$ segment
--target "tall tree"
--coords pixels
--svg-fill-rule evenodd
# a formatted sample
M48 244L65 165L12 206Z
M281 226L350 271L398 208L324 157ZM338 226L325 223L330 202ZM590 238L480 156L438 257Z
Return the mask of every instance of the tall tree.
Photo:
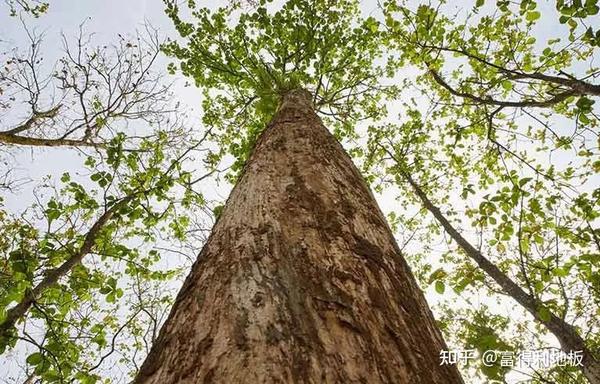
M273 120L261 135L211 235L180 292L170 315L137 378L137 383L213 382L319 382L462 383L455 366L439 364L439 356L444 344L424 298L398 248L387 224L364 180L341 146L323 125L313 110L311 93L303 90L291 90L285 94Z
M168 50L182 60L181 68L205 90L207 110L217 100L242 109L224 112L233 118L234 127L221 125L219 141L228 140L241 161L239 178L209 238L177 298L174 307L135 382L141 383L212 382L315 382L462 383L455 366L440 364L439 355L445 345L426 303L369 188L347 154L315 113L316 108L331 111L339 123L338 134L350 133L356 120L369 114L382 94L372 82L375 71L372 60L378 55L378 28L373 19L360 20L356 1L346 1L334 4L328 1L307 2L291 0L276 11L266 9L264 0L254 11L240 14L238 25L231 26L229 17L237 7L210 12L206 9L192 9L198 24L183 21L175 4L168 1L170 14L188 45L171 44ZM217 90L232 96L222 99L211 97ZM235 120L244 113L255 118L244 121ZM210 123L222 121L215 112ZM247 148L238 151L240 140Z

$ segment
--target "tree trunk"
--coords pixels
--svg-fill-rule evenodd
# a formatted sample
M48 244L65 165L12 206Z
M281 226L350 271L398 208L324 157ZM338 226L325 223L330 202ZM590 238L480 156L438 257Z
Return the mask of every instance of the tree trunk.
M440 365L439 353L445 345L426 302L396 244L392 234L367 185L341 146L327 130L315 113L308 92L300 90L286 94L274 119L261 136L209 239L181 289L169 317L136 379L136 383L411 383L463 383L455 366Z

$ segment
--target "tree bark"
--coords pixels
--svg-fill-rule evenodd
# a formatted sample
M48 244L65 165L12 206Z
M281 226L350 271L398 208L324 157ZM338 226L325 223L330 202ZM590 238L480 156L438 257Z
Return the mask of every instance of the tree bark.
M71 147L102 147L103 145L99 143L95 143L83 140L63 139L54 139L30 137L0 132L0 144L13 145L27 146L50 147L70 146Z
M341 146L327 130L315 113L308 92L297 89L285 95L277 113L260 138L212 233L183 285L169 316L136 379L136 383L407 383L463 383L455 366L440 365L439 353L445 345L424 297L400 252L391 232L366 183Z

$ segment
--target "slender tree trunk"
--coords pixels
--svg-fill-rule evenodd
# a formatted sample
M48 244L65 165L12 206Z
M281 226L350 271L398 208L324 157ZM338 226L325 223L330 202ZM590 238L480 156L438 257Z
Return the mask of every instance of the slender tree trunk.
M75 252L58 267L45 272L44 277L36 286L26 292L22 299L14 306L7 310L4 319L0 324L0 337L13 337L11 334L17 322L23 318L38 298L49 288L56 284L61 278L65 276L91 252L99 235L107 223L113 218L114 214L126 204L133 199L135 195L130 195L116 203L103 213L96 221L88 231L80 248Z
M167 321L136 379L137 383L397 383L463 383L455 366L440 365L439 353L445 346L428 306L397 246L386 222L365 182L341 146L325 128L313 109L308 92L300 90L286 94L275 117L260 138L210 237L182 288Z
M551 312L548 319L539 315L540 303L538 299L530 295L517 284L479 251L458 232L435 205L431 201L423 190L410 174L403 172L402 176L411 186L426 209L430 212L465 253L469 257L509 295L550 331L558 340L562 349L566 353L573 351L581 351L583 356L581 370L583 374L591 384L600 384L600 362L586 345L585 341L574 327L555 314ZM396 163L401 164L395 157Z

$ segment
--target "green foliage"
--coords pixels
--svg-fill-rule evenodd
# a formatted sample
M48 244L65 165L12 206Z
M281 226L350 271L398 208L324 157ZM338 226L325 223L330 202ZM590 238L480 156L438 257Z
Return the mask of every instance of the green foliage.
M426 245L439 242L441 228L424 215L415 214L411 207L423 208L404 176L408 173L461 234L537 301L536 317L543 321L553 314L576 326L592 351L598 348L600 301L597 278L600 253L597 221L600 211L597 173L600 155L598 147L597 68L593 65L597 47L573 22L562 28L557 20L545 13L543 5L532 1L490 3L476 0L472 11L456 14L451 2L420 4L408 1L387 1L384 6L388 48L400 58L392 63L399 68L408 65L422 69L415 79L404 79L405 88L418 89L401 97L401 117L397 123L369 127L363 168L373 180L384 180L380 188L399 188L397 209L394 216L399 232L409 232L421 247L410 260L423 285L434 285L436 291L455 303L457 294L466 305L453 311L443 308L446 339L461 346L472 345L479 349L482 327L465 323L465 319L484 325L508 317L504 342L519 349L537 349L547 347L546 328L536 328L537 334L518 332L532 325L532 317L521 308L519 317L506 313L481 314L481 304L472 297L496 298L500 289L481 269L465 256L461 247L445 236L448 250L440 251ZM580 375L571 367L557 367L535 372L533 382L554 381L567 384ZM595 14L594 2L558 2L557 8L580 21ZM475 364L469 374L502 381L508 371ZM552 38L544 42L535 35L537 23L552 23L556 26ZM515 301L497 299L500 304L513 308ZM590 13L573 11L589 6ZM459 323L468 330L461 333Z
M460 337L464 339L468 348L477 350L481 356L488 351L501 351L509 353L515 351L514 347L505 342L499 334L499 330L506 329L510 320L503 316L491 314L486 306L482 306L471 314L471 316L462 326ZM502 380L505 374L510 371L510 367L502 367L500 358L492 364L485 365L481 367L483 374L490 380Z
M570 34L569 38L572 40L576 40L576 30L582 23L585 27L585 18L596 16L600 10L597 0L580 0L572 1L556 0L556 8L560 14L559 22L562 24L567 24L570 29ZM600 29L594 29L591 25L585 29L585 34L582 40L592 46L600 46Z
M449 343L483 352L490 349L516 351L548 347L548 331L539 325L554 315L575 326L592 352L600 349L600 233L597 227L600 216L600 148L597 69L594 63L600 35L592 21L598 12L597 1L556 1L558 15L549 13L545 4L531 0L473 1L473 9L458 13L451 2L422 2L391 0L382 3L383 17L361 17L358 1L291 0L279 5L263 0L250 9L242 9L239 2L214 10L166 0L166 11L181 38L166 43L162 50L174 59L167 71L179 71L202 92L203 121L216 145L204 160L213 170L229 155L234 160L230 181L238 175L257 140L287 91L303 87L312 93L316 109L339 138L357 145L349 151L361 164L365 177L377 192L396 192L398 209L388 215L392 227L406 242L403 250L423 287L431 287L441 298L441 326ZM124 331L134 343L119 346L124 360L141 348L150 323L158 321L144 311L167 305L169 298L152 290L141 296L140 285L156 287L172 278L177 271L162 269L164 255L151 246L162 231L183 242L193 220L188 209L207 203L190 188L191 174L183 166L187 151L173 152L166 132L128 147L132 138L116 133L102 156L89 156L84 175L62 174L60 189L21 216L0 209L0 321L6 318L8 309L28 295L41 279L81 249L92 223L113 206L117 212L100 230L89 255L52 286L44 290L23 320L0 339L3 352L22 342L31 346L25 362L46 382L73 380L92 383L101 380L97 367L113 353L112 344ZM406 179L409 174L455 227L499 269L535 299L534 317L514 304L476 263L431 219ZM582 380L580 372L566 366L536 371L531 381L565 383ZM474 362L465 375L491 380L505 381L508 369L497 365L487 366ZM43 334L36 338L20 331L40 324ZM535 35L544 23L552 23L551 37ZM396 96L394 116L388 117L384 102ZM223 213L221 204L211 211L216 220ZM94 119L97 127L107 127L108 119ZM91 110L101 109L99 101L91 99ZM416 78L401 78L401 74L417 72ZM498 305L481 305L484 300Z
M261 131L265 128L276 110L281 96L291 89L304 88L313 94L316 107L330 122L340 136L354 136L354 122L383 115L384 109L380 108L380 102L385 93L392 93L395 89L382 86L378 80L384 71L373 64L381 55L382 28L374 18L361 19L357 0L344 0L333 3L322 0L309 2L296 0L287 1L279 9L267 1L260 1L256 8L242 10L236 4L213 11L190 4L187 12L180 10L178 2L166 0L166 11L185 43L172 41L165 45L164 51L179 60L179 65L171 64L170 69L173 73L178 67L203 93L203 123L211 128L220 150L212 159L216 163L226 154L233 155L236 160L232 168L233 173L240 170ZM182 14L193 15L188 22Z
M41 337L12 328L0 337L0 353L13 348L18 340L34 345L35 351L25 359L37 377L46 382L96 382L101 378L95 371L103 360L115 351L114 339L127 332L140 349L144 330L152 319L142 315L168 305L170 298L166 291L158 295L147 290L151 287L163 285L181 272L177 269L167 269L162 266L164 256L153 248L161 231L169 230L174 237L181 240L186 237L188 219L176 211L177 206L204 205L203 197L188 188L189 174L182 168L187 151L171 154L169 136L159 132L157 138L141 140L137 150L125 150L122 145L126 137L119 133L108 144L105 162L97 162L92 156L87 159L88 178L75 181L69 173L62 174L60 189L44 203L33 206L22 217L13 217L4 210L0 210L0 322L6 318L7 309L24 299L42 279L77 254L91 233L97 231L92 250L63 277L57 283L43 289L26 315L18 322L26 329L34 324L44 330ZM114 207L118 208L112 218L97 229L92 224L105 212ZM127 352L126 347L119 347L122 354Z
M10 16L16 17L22 12L27 13L37 18L43 14L46 13L49 7L49 3L38 0L7 0L6 2L9 9Z

